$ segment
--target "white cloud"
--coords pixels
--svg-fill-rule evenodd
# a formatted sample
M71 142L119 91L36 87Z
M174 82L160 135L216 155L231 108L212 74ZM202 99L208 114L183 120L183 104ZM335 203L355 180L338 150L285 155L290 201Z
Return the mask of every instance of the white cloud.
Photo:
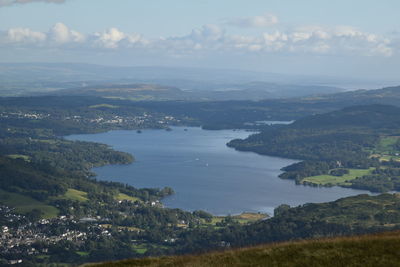
M199 29L194 29L189 37L191 39L194 41L198 42L211 41L216 41L220 40L224 37L225 33L219 26L211 24L206 24L208 25L205 25Z
M47 37L45 33L34 31L30 29L26 28L12 28L7 31L6 40L6 42L17 43L36 43L43 42L45 41Z
M148 45L149 41L143 38L141 34L135 33L130 33L132 34L125 33L116 28L111 28L106 31L102 32L98 32L93 35L94 42L97 46L109 49L116 49L120 47L134 47L140 45Z
M184 54L191 54L194 52L225 49L223 48L227 45L226 35L225 31L217 25L208 24L196 29L193 29L191 33L187 35L177 37L177 36L162 38L155 40L151 43L151 47L162 51L166 51L168 54L177 56L177 53Z
M125 33L124 33L120 31L116 28L110 28L109 30L101 33L96 33L95 36L99 38L95 41L100 45L106 48L118 48L118 43L126 37Z
M358 54L363 56L382 55L387 57L393 55L393 49L391 46L391 41L386 38L373 34L361 31L349 26L342 26L330 28L325 28L317 26L309 26L283 32L279 31L271 32L263 34L264 44L263 50L268 51L280 51L317 53L322 54L342 54L351 53L354 55Z
M131 34L127 34L126 37L129 43L133 44L142 43L146 43L146 40L143 39L142 35L135 33Z
M289 38L290 37L286 34L278 31L273 32L275 33L264 33L263 37L264 41L265 47L267 50L275 50L275 51L284 49L288 42Z
M341 26L332 28L316 26L310 26L283 31L276 30L265 32L260 36L244 35L229 35L222 29L215 25L206 25L202 27L194 30L186 36L165 38L159 39L153 47L166 50L173 53L190 54L199 51L215 50L222 51L231 51L236 50L263 53L299 53L339 55L382 56L387 57L393 55L393 49L389 40L376 34L363 32L352 27L346 26Z
M77 31L71 30L64 24L62 23L56 23L50 31L50 35L52 36L52 40L53 40L57 43L63 44L66 43L72 42L76 42L80 43L85 41L85 36Z
M74 30L70 30L67 26L62 23L57 23L47 32L41 32L32 30L28 28L12 28L8 30L5 37L1 38L5 43L13 43L22 45L25 44L40 44L41 46L52 45L61 45L69 43L84 43L86 39L84 35Z
M209 24L193 30L189 34L182 36L176 36L154 39L146 39L141 34L124 32L116 28L111 28L105 31L86 35L70 29L62 23L58 23L47 32L40 32L25 28L13 28L0 35L0 45L5 46L11 43L29 47L29 45L40 44L41 47L57 47L61 49L65 46L77 49L84 48L109 49L113 50L122 49L144 49L149 52L157 52L175 56L190 55L201 55L211 51L231 53L237 51L241 53L284 53L319 54L359 56L378 56L391 57L400 49L399 40L394 37L386 37L373 33L364 32L355 28L347 26L332 27L310 26L286 30L271 30L258 35L231 35L218 25Z
M268 27L278 23L278 17L272 14L264 14L266 15L259 16L247 17L235 18L227 19L224 23L233 26L248 28L253 28L251 27L258 28Z
M304 32L295 32L291 34L291 37L294 43L298 42L310 39L310 38L312 35L312 33Z
M0 0L0 7L7 6L9 6L17 4L25 4L38 2L49 3L59 3L57 4L63 3L66 1L64 0Z

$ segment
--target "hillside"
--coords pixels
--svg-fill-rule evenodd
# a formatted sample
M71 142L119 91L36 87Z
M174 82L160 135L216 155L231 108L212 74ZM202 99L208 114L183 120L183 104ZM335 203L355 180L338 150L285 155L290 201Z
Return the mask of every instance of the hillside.
M311 266L375 266L398 266L400 259L400 231L353 237L346 237L281 243L265 245L254 247L199 255L172 257L152 258L129 260L118 262L109 262L92 266L108 266L112 267L127 266L208 266Z
M279 99L303 97L308 97L338 93L344 91L341 88L324 86L312 85L281 84L256 81L256 82L229 84L224 83L212 86L208 86L206 90L196 90L196 89L189 91L194 99L200 99L216 101L237 100L248 100L259 101L265 99Z
M371 130L384 131L391 129L396 129L400 128L400 119L398 115L400 111L400 107L378 104L369 104L371 105L353 106L344 108L344 109L332 112L310 116L298 120L288 127L294 129L298 129L311 128L315 129L332 128L345 128L352 127L354 128L359 127Z
M276 115L298 116L296 122L287 126L261 126L259 135L253 135L251 145L266 153L271 151L304 157L304 163L286 168L284 178L290 178L304 184L337 184L376 191L400 190L399 143L399 107L380 105L357 106L325 114L299 118L313 111L313 107L302 113L302 106L291 105L282 111L283 102L267 105L263 102L242 101L210 102L139 102L93 97L60 96L50 97L0 98L0 170L4 175L1 180L0 218L14 218L0 225L9 228L10 233L3 233L5 240L13 240L22 245L39 233L35 255L22 255L13 242L1 243L0 263L20 257L27 263L46 266L52 263L72 265L147 256L174 255L212 251L229 247L236 248L274 242L390 231L400 229L400 199L397 195L385 194L377 196L361 195L328 203L308 204L298 207L279 206L276 210L273 218L247 224L235 217L216 218L205 212L186 212L181 210L162 208L156 201L173 191L169 189L138 189L120 184L94 181L89 171L90 167L113 163L126 163L132 160L130 156L100 144L68 141L59 137L73 133L93 133L116 129L164 128L170 125L193 123L201 124L230 121L230 125L266 119ZM158 107L168 107L168 112L158 112ZM40 218L48 220L46 225L41 224ZM97 220L94 226L86 220ZM58 242L51 243L54 235ZM338 159L343 166L338 167Z
M329 186L336 185L361 189L366 189L377 192L382 192L399 189L400 175L399 163L400 143L400 120L398 116L400 112L400 107L376 104L372 105L349 107L337 111L309 116L298 120L290 125L269 127L257 134L252 135L245 140L232 140L228 145L242 151L251 151L263 154L297 159L305 161L283 168L286 172L280 176L283 178L294 179L297 183Z
M175 116L195 118L201 121L203 126L212 129L241 128L247 128L246 124L256 121L273 120L284 120L288 121L300 119L310 115L326 113L357 105L368 105L375 104L400 106L400 86L373 90L364 90L319 96L278 99L268 99L256 101L176 101L154 102L137 102L136 105L162 113L166 113ZM239 94L247 94L250 96L254 93L244 90L236 92ZM227 95L226 91L214 92L220 95ZM235 94L231 92L231 96Z
M299 97L340 92L344 90L334 86L323 86L324 82L320 81L315 77L306 77L228 69L167 67L118 67L71 63L58 64L54 63L42 63L14 64L0 63L0 96L33 95L44 93L58 94L61 89L70 89L73 94L96 95L100 92L94 94L93 90L88 94L87 87L99 87L120 88L126 85L147 85L156 89L166 89L170 90L168 97L162 93L160 98L152 94L147 94L143 97L138 97L136 93L126 97L138 100L148 99L167 100L254 100L293 97ZM177 95L176 87L182 89L181 94Z
M272 99L302 97L340 92L342 90L338 88L321 86L306 86L277 84L262 82L256 82L241 84L224 84L212 85L203 83L199 84L196 82L187 82L184 86L190 90L182 90L174 86L169 86L154 84L112 84L102 83L99 85L91 85L55 91L49 94L53 95L84 96L89 96L124 99L140 101L141 100L165 100L214 101L239 100L253 100Z
M382 135L391 135L396 136L400 131L399 107L384 105L364 105L345 108L341 110L327 113L308 116L300 119L291 124L282 126L281 125L265 128L261 133L252 135L244 140L233 140L228 144L240 150L249 150L262 154L266 154L301 159L316 160L320 159L329 160L339 160L347 155L353 155L359 151L363 152L364 148L368 147L372 148L378 140L376 139Z
M343 92L307 97L302 97L280 100L280 104L295 105L303 106L303 110L308 110L313 109L315 113L321 113L335 110L346 107L362 105L367 105L378 104L400 106L400 86L395 86L391 87L385 87L377 89L367 90L362 89L358 90ZM262 103L267 104L269 100L261 101Z
M90 96L112 98L120 99L139 100L165 100L184 99L188 98L185 92L175 87L164 86L160 85L152 84L106 84L102 85L92 86L78 88L66 89L51 93L54 95L84 96Z
M381 89L367 90L359 90L323 96L316 99L318 101L336 102L343 101L347 103L347 105L360 104L386 104L399 105L400 99L400 86L394 86L392 87L386 87Z

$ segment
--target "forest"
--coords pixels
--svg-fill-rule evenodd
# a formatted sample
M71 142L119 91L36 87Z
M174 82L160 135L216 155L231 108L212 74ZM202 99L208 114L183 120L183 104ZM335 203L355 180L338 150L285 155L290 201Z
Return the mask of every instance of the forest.
M352 177L340 183L326 185L338 185L362 189L366 189L376 192L385 192L397 189L398 169L398 158L389 156L397 154L400 141L397 137L400 133L400 119L397 115L400 111L399 107L384 105L365 105L345 108L341 110L328 113L309 116L298 120L289 125L270 126L244 140L233 140L227 145L242 151L251 151L261 154L284 157L301 160L301 162L282 168L285 172L281 174L281 178L294 180L298 183L310 184L311 177L324 177L320 175L343 176L353 169L376 169L369 176L357 177ZM390 151L381 151L380 142L390 139L395 141L389 144Z

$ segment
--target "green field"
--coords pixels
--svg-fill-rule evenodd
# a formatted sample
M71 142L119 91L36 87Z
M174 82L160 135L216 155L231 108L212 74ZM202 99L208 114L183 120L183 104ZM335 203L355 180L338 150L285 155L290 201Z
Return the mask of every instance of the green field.
M304 183L309 183L319 185L350 185L352 184L347 181L350 181L358 177L362 177L363 176L371 173L374 169L375 168L371 168L367 169L349 169L349 173L342 176L325 175L321 175L309 177L304 178L302 181Z
M149 95L138 95L134 97L122 97L116 96L106 96L103 98L110 99L124 100L135 101L150 101L156 99L153 96Z
M389 136L385 137L382 137L379 142L377 146L377 152L379 153L388 154L392 152L393 152L393 147L397 142L399 139L399 137L397 136Z
M233 216L233 218L239 222L241 224L246 224L254 222L267 218L268 216L267 214L257 213L241 213L243 214Z
M126 200L131 201L133 202L138 201L140 202L141 200L139 198L130 196L123 193L119 193L116 198L118 200Z
M382 155L384 156L380 156L379 160L382 161L389 161L394 160L392 161L397 161L399 162L400 160L400 156Z
M241 224L246 224L258 221L268 217L268 215L260 213L243 213L241 214L232 216L232 219ZM222 222L226 216L213 216L213 219L212 217L211 222L204 222L204 224L209 225L214 225L214 226L218 223Z
M78 201L83 202L88 200L86 192L69 188L67 191L61 198Z
M399 141L400 137L398 136L383 136L385 137L381 137L379 141L374 150L369 150L370 154L371 152L371 157L374 157L379 158L380 161L391 161L391 160L400 162L400 151L396 150L395 146L394 145Z
M59 141L56 140L46 139L33 139L33 141L38 142L49 144L55 144ZM60 143L65 143L61 141Z
M140 244L138 245L133 245L132 247L136 253L141 254L142 254L146 253L148 249L144 246L146 245Z
M43 213L43 218L55 218L58 214L58 209L54 207L34 199L30 197L15 193L8 192L0 189L0 203L15 208L18 213L25 214L35 209L41 210Z
M95 105L89 106L89 108L108 108L112 109L119 108L119 106L117 106L109 104L99 104Z
M29 162L30 161L30 157L26 155L18 154L13 154L6 156L12 159L22 159Z
M83 257L86 256L90 255L89 254L88 252L78 251L77 254Z
M167 246L154 244L142 243L136 243L131 246L134 251L139 254L145 254L149 249L150 248L165 249L169 248Z

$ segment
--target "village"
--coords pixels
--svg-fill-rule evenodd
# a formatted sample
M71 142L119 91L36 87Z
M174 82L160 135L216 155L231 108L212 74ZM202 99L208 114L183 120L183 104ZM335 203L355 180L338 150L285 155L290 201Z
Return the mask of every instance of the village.
M101 237L107 237L111 235L110 231L96 223L98 219L87 218L77 219L72 216L60 216L50 219L42 219L36 222L32 222L22 215L15 213L14 209L6 206L0 206L0 215L2 219L0 229L0 258L7 259L9 264L15 264L23 262L23 257L47 254L50 246L63 241L70 241L77 245L82 245L84 241L90 239L95 240Z
M94 113L88 116L88 114L83 115L77 114L75 115L43 113L36 111L31 111L27 112L21 111L0 111L0 120L2 119L6 120L13 119L40 120L53 120L77 123L78 124L84 124L98 127L105 126L114 126L128 129L135 128L163 128L169 125L179 124L182 121L174 117L161 114L155 114L147 112L142 112L141 114L123 115L116 115L112 113L103 113L100 115Z

